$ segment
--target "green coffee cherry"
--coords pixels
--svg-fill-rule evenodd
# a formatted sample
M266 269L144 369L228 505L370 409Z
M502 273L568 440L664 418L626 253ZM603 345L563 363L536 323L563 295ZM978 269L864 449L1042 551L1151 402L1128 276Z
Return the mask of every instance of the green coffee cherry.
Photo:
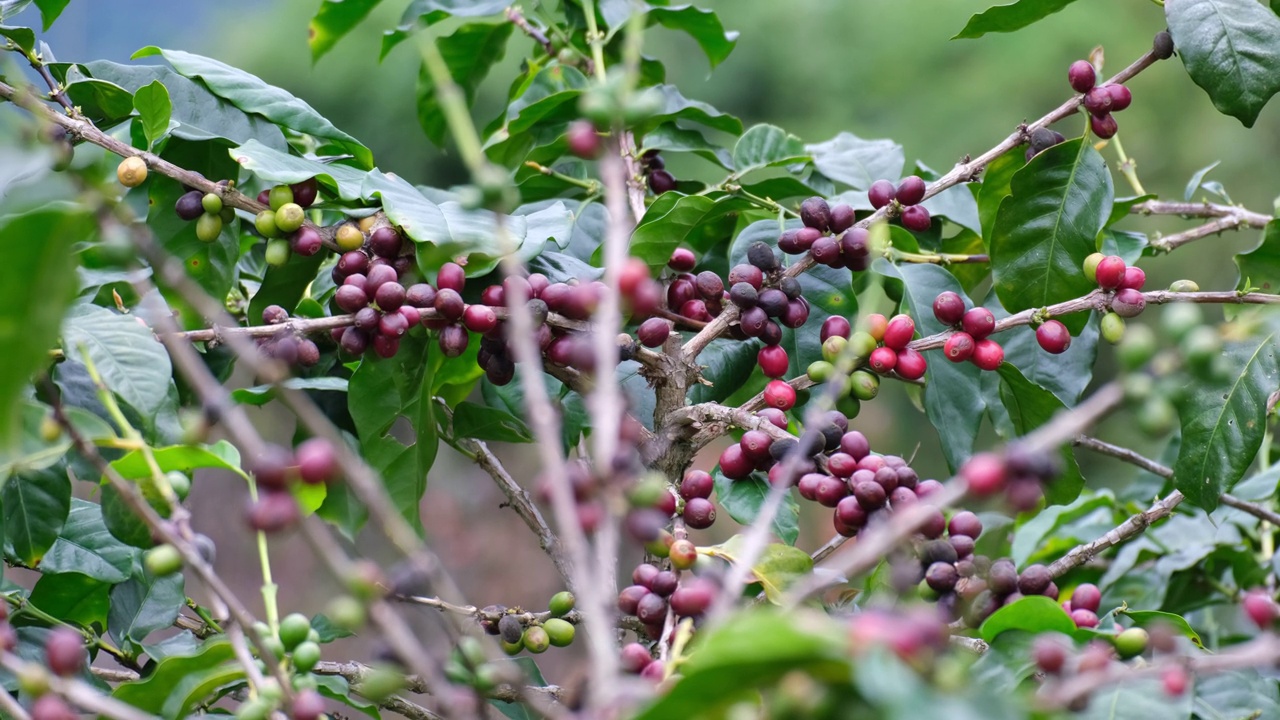
M292 190L289 185L278 185L271 189L269 195L269 207L274 211L289 203L293 203L294 200Z
M286 649L291 650L306 641L311 628L309 619L300 613L293 613L280 620L279 637Z
M50 672L44 667L34 663L25 663L17 674L18 687L24 693L32 697L38 697L48 692L50 684Z
M655 557L664 559L668 557L671 544L674 542L674 536L669 532L664 529L658 539L645 543L644 547L647 552Z
M1158 395L1152 395L1144 401L1137 414L1136 420L1139 428L1144 432L1154 437L1163 436L1172 430L1177 419L1175 407L1166 399Z
M1157 338L1153 330L1148 326L1139 324L1127 329L1122 340L1117 347L1117 355L1123 367L1127 370L1134 370L1146 364L1154 355L1158 348Z
M224 204L221 196L216 193L206 193L202 199L202 205L206 213L213 214L219 214L223 211Z
M166 544L155 547L147 551L144 557L144 565L148 573L156 577L164 577L175 573L181 570L183 562L180 552L173 545Z
M274 702L279 702L283 697L283 690L278 680L273 677L267 677L258 686L259 695L265 699Z
M850 352L854 357L865 360L877 346L877 342L871 334L864 331L858 331L853 333L849 339L849 344Z
M1169 290L1173 292L1197 292L1200 290L1199 286L1195 281L1188 279L1179 279L1170 284Z
M349 632L354 632L362 628L366 620L366 612L364 604L352 596L340 596L335 598L328 604L325 614L336 626Z
M1160 319L1161 330L1176 342L1181 342L1191 331L1204 323L1203 313L1198 305L1190 303L1174 303L1163 308Z
M291 233L299 229L303 224L305 220L305 211L297 204L291 202L283 205L275 211L274 217L277 228L283 233Z
M222 220L218 214L203 213L198 219L196 225L196 237L203 242L210 243L215 242L218 238L222 230Z
M1143 628L1134 627L1122 632L1115 638L1115 645L1117 652L1122 659L1127 659L1142 654L1146 649L1149 639L1149 633Z
M191 480L186 474L179 471L171 471L165 475L170 486L179 500L185 500L190 492L191 486Z
M316 676L309 674L300 674L294 676L292 680L292 684L295 690L317 690L319 686L318 680Z
M279 267L285 265L291 256L291 249L288 241L280 238L270 240L267 244L265 251L265 259L268 265L275 267Z
M267 720L276 704L264 698L258 698L243 703L236 709L235 716L238 720Z
M280 231L275 220L275 213L270 210L264 210L256 215L254 221L255 227L259 234L266 238L276 238L280 236Z
M549 639L550 644L556 647L565 647L571 644L574 638L575 632L575 628L571 623L559 618L552 618L544 622L542 626Z
M530 652L536 654L544 653L549 647L551 642L549 634L543 627L537 626L532 626L525 630L522 641L524 648Z
M524 649L523 636L521 642L509 643L504 640L498 640L503 652L510 656L514 656L520 653Z
M263 641L267 648L277 660L282 660L285 656L286 652L283 643L277 637L271 636L266 636Z
M1144 373L1133 373L1124 377L1122 383L1125 395L1130 401L1139 402L1146 400L1154 390L1155 386L1155 382L1151 376Z
M295 670L302 673L310 672L316 665L319 661L321 656L321 647L316 643L309 641L305 641L297 646L292 653L292 659Z
M836 400L836 409L850 419L857 417L860 412L861 404L859 400L848 395Z
M1123 339L1125 332L1125 322L1120 316L1112 312L1108 312L1103 317L1101 321L1101 334L1104 339L1113 344L1117 344Z
M867 371L860 370L850 374L850 379L852 387L852 396L858 400L863 401L868 401L874 399L878 394L880 383L879 377Z
M662 493L669 492L664 478L659 474L655 476L647 476L641 479L628 493L628 499L633 506L640 507L652 507L662 500Z
M393 694L405 688L405 680L404 676L392 669L385 667L375 667L365 675L363 680L353 688L357 693L374 702L380 703Z
M230 206L224 206L220 212L219 216L225 225L233 222L236 218L235 209Z
M564 616L573 610L575 606L576 599L573 593L569 591L562 591L552 596L549 602L549 610L553 616L558 617Z
M841 355L849 343L849 340L839 335L833 335L821 344L822 359L829 363L834 363Z
M832 378L835 373L835 368L832 363L824 360L818 360L810 364L807 369L807 375L814 383L822 383L827 381ZM837 338L828 338L832 340Z
M1083 264L1083 271L1087 279L1091 282L1096 282L1096 270L1101 261L1106 257L1103 253L1096 252L1087 256Z

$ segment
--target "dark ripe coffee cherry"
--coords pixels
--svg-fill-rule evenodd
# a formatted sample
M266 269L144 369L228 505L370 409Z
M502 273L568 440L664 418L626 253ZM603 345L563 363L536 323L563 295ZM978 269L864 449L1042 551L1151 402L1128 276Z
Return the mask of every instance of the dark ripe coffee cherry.
M740 264L735 266L729 271L728 280L731 288L739 283L746 282L759 292L763 284L763 274L759 267L749 264Z
M845 338L849 338L852 330L850 322L844 317L834 315L828 317L823 323L820 330L820 341L824 342L829 338L835 336Z
M796 239L802 252L811 248L814 242L823 236L822 231L808 227L804 227L796 230Z
M774 270L779 267L779 262L772 248L766 243L758 241L753 243L748 247L747 254L748 262L752 265L766 272Z
M740 445L736 443L727 447L720 455L719 464L722 474L729 479L742 479L748 477L754 469L754 463L745 456Z
M959 575L954 564L943 562L935 562L930 565L925 573L925 582L935 591L941 593L949 592L955 588L959 579Z
M799 238L800 232L797 228L783 232L780 236L777 243L778 248L784 253L790 255L797 255L803 253L808 248L802 246Z
M831 209L826 200L820 197L811 197L802 202L800 209L800 217L805 226L825 232L830 228Z
M380 226L372 231L369 238L369 249L376 255L386 258L394 258L400 254L402 247L402 239L400 233L390 226Z
M962 329L976 341L984 339L994 331L996 321L990 310L980 307L975 307L964 314L961 321Z
M345 329L339 341L340 348L350 356L362 356L368 347L369 341L369 336L365 331L354 327L350 327Z
M646 667L651 664L653 659L645 646L639 643L630 643L622 648L620 652L620 666L627 673L638 674Z
M857 497L856 495L847 496L839 500L835 508L835 517L842 524L850 528L859 529L865 526L869 516L869 512Z
M1037 153L1051 147L1059 142L1054 131L1052 131L1047 128L1038 128L1030 133L1029 143L1031 148Z
M710 474L700 470L690 470L685 475L680 485L679 492L681 497L686 500L691 500L695 498L709 498L714 488L714 481Z
M682 304L679 309L679 314L684 317L703 322L710 322L713 318L707 309L706 302L700 299L691 299Z
M1002 558L992 563L987 577L988 587L997 595L1007 595L1018 590L1018 575L1016 567L1012 561L1006 558Z
M956 331L951 334L944 345L944 356L949 360L957 363L966 361L972 357L976 343L969 334L961 331Z
M65 677L76 674L84 667L86 659L85 638L81 633L69 627L59 626L52 630L45 640L45 649L48 667L54 674Z
M804 473L795 484L801 497L807 500L816 501L818 486L826 476L816 473ZM785 468L785 464L780 462L771 469L771 473L776 469L781 468Z
M295 455L299 470L299 475L303 482L311 484L321 484L330 482L337 477L339 469L337 455L333 446L328 440L321 438L311 438L299 444L295 450Z
M1167 59L1172 57L1175 48L1172 37L1168 31L1161 31L1154 36L1153 43L1153 53L1159 59Z
M783 380L772 380L765 387L763 394L766 405L784 411L790 410L794 406L796 399L796 390Z
M293 235L290 240L290 248L297 254L304 257L308 257L314 255L322 249L323 245L322 239L318 231L311 227L300 227Z
M395 356L398 352L400 341L400 337L380 333L373 335L372 344L374 352L380 357L385 359L389 359Z
M773 439L766 433L759 430L748 430L743 435L739 443L747 459L755 463L765 462L771 459L770 449Z
M714 271L703 271L698 274L695 279L695 285L698 293L706 300L720 300L724 291L724 282Z
M1130 318L1139 315L1145 308L1146 301L1142 293L1138 290L1127 288L1123 288L1117 291L1111 303L1111 311L1123 318Z
M814 498L817 502L825 507L833 508L837 507L841 500L849 495L849 489L847 484L839 479L828 475L823 475L817 483L814 492Z
M374 297L376 303L380 309L386 312L395 312L404 304L406 293L405 289L397 282L387 282L378 287Z
M446 262L438 269L436 287L437 291L447 289L454 291L460 294L464 288L466 279L465 272L462 267L455 263L451 262Z
M342 254L339 258L336 266L340 271L346 275L361 274L366 273L369 268L369 259L364 253L357 250L353 250Z
M636 615L643 623L658 623L664 620L668 609L668 605L665 599L655 593L651 592L641 598L636 609Z
M318 181L313 177L290 186L294 203L305 209L310 207L316 200L318 196Z
M829 229L834 234L841 233L851 228L855 221L855 212L851 206L843 204L831 206L830 212Z
M824 236L815 241L810 249L810 252L816 262L823 265L835 267L841 263L842 257L839 242L836 238L828 236Z
M195 220L205 213L203 205L203 199L204 193L197 190L193 190L180 196L175 204L175 211L179 218L185 221L190 221Z
M775 426L781 429L787 429L788 425L788 420L784 411L770 407L766 407L757 412L757 416L766 420Z
M691 249L684 248L677 248L673 251L667 265L672 269L678 272L691 272L696 265L696 257Z
M488 333L497 327L498 321L496 314L491 307L480 305L469 305L464 311L462 321L466 328L472 332L480 334Z
M881 374L887 374L895 369L897 362L897 352L890 348L886 347L875 348L868 360L868 366L874 371Z
M764 331L765 326L769 323L769 315L761 308L757 306L746 309L742 312L739 319L739 324L743 332L749 337L759 337Z
M873 182L868 191L868 198L873 208L878 209L883 208L895 199L896 191L895 187L891 181L884 179Z
M279 532L291 526L300 519L300 510L297 503L290 493L283 491L273 490L261 494L258 500L250 505L247 514L247 520L250 527L255 530L267 533Z
M315 365L319 362L320 356L320 352L318 347L314 342L309 339L303 339L298 341L297 350L297 362L304 367L310 367Z
M714 504L708 499L704 497L694 497L686 501L683 517L687 526L694 529L705 529L712 526L716 518L716 509Z
M763 327L758 337L763 341L765 345L770 347L779 345L782 339L782 328L775 322L766 322Z
M951 519L948 525L948 531L951 536L965 536L974 539L978 538L982 532L983 526L981 521L975 513L968 511L962 511L956 513Z
M912 175L902 180L898 186L895 193L895 198L902 206L915 206L923 200L927 188L925 183L920 177Z
M1059 321L1051 319L1042 324L1036 331L1036 339L1041 348L1052 354L1059 354L1066 351L1070 346L1072 337L1066 326Z
M995 341L988 339L976 341L971 361L982 370L993 371L997 370L1004 361L1004 352L1002 347Z
M923 354L911 347L898 352L895 369L899 376L907 380L918 380L923 377L927 370L927 362Z
M1097 283L1102 289L1113 290L1119 288L1125 279L1127 267L1124 259L1117 256L1105 256L1097 261L1094 271L1094 276Z
M1084 95L1083 104L1086 110L1095 117L1107 114L1110 112L1112 105L1112 98L1110 93L1105 86L1091 88Z
M284 488L287 483L290 469L295 463L293 453L280 445L268 444L263 447L262 451L251 463L248 469L253 474L258 485L263 488L272 489Z
M1069 68L1068 75L1069 83L1074 90L1079 93L1087 93L1094 88L1096 81L1096 72L1094 66L1088 60L1076 60Z
M1118 123L1112 115L1108 114L1098 115L1090 116L1090 127L1092 132L1101 139L1108 139L1114 136L1118 131Z
M681 617L694 617L702 615L710 607L716 596L718 588L714 581L704 578L695 577L682 584L671 596L670 603L672 610Z
M602 146L601 139L594 126L590 121L580 120L569 124L566 133L566 140L569 152L583 159L593 159L598 156Z
M520 642L523 635L524 629L522 622L515 615L505 614L498 620L497 627L498 633L504 641L513 644Z
M740 308L747 309L755 306L758 301L758 292L756 288L746 281L733 284L729 291L729 300Z
M956 551L958 557L963 559L972 555L975 546L975 542L973 538L963 535L951 535L948 540ZM914 501L915 497L912 491L909 495Z
M434 308L441 317L450 322L454 322L462 318L465 312L465 304L461 296L453 289L441 289L437 291L434 303Z
M367 331L375 330L377 328L381 315L377 310L371 307L364 307L357 311L355 315L354 322L355 327Z
M883 507L887 499L888 494L883 486L874 481L868 481L858 482L853 488L853 495L862 507L869 512Z
M392 338L398 338L404 335L408 331L409 327L408 318L395 311L382 314L378 322L378 331L380 335Z
M678 585L678 577L675 572L667 571L661 571L650 581L649 585L651 592L663 598L669 597L675 590Z
M1040 564L1034 564L1029 566L1019 575L1018 590L1025 595L1040 595L1045 593L1053 579L1047 568Z
M944 325L955 325L961 321L966 311L964 299L957 293L952 291L945 291L937 296L933 303L933 311L937 320Z
M654 317L644 321L637 330L637 338L644 347L654 348L659 347L666 342L673 328L672 323L666 319Z
M870 452L869 442L861 432L854 430L845 433L842 437L840 447L841 451L851 456L855 461L859 461L868 456Z
M270 305L262 311L262 319L265 324L278 324L286 322L289 318L289 312L279 305Z
M919 205L913 205L904 208L901 213L900 220L903 227L916 232L924 232L930 229L931 225L931 216L927 209Z
M655 170L649 174L648 179L649 186L656 196L667 192L676 190L676 182L673 176L668 171L660 169L661 170Z
M695 298L697 291L694 283L686 278L678 278L669 285L667 291L667 303L668 307L674 310L678 310L685 304Z
M642 586L648 590L652 581L661 570L657 567L648 563L642 563L633 570L632 579L634 584Z
M387 282L394 282L398 280L398 276L394 269L386 265L372 265L366 274L365 292L372 297L376 294L377 289Z
M788 328L795 329L804 325L807 321L809 317L810 311L808 303L802 298L794 300L791 300L782 314L779 318L782 325Z
M789 367L789 358L787 352L781 346L766 346L759 351L757 359L758 363L766 377L775 378L781 378L786 374Z
M1056 674L1062 671L1068 658L1068 652L1063 642L1053 638L1041 636L1034 641L1032 648L1032 657L1038 668L1042 671L1049 674Z
M31 720L78 720L80 715L60 697L52 693L46 693L35 700L31 707L30 714Z
M780 317L785 311L790 301L786 294L776 288L766 288L758 293L757 303L760 308L764 310L769 317Z
M1101 592L1097 586L1091 583L1083 583L1077 587L1072 594L1070 602L1073 609L1083 609L1095 612L1099 609L1101 598Z
M439 339L439 345L443 353L448 357L457 357L465 351L469 343L469 335L464 327L455 324L447 326L440 330Z
M1108 92L1111 98L1111 112L1119 112L1125 110L1131 103L1132 97L1131 92L1126 86L1119 84L1110 84L1103 86Z

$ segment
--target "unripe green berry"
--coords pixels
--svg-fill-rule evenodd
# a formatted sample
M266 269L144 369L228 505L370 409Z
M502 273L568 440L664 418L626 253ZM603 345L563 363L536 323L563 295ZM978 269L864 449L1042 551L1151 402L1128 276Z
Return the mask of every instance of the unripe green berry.
M1173 292L1197 292L1200 290L1199 286L1195 281L1188 279L1181 279L1175 281L1170 285L1169 290Z
M293 203L293 196L292 189L287 185L279 185L272 188L269 195L269 207L274 211L289 203Z
M189 493L191 488L191 480L189 476L179 471L171 471L166 474L166 478L175 495L181 500L185 500Z
M505 653L510 656L514 656L520 653L524 648L522 636L521 642L511 643L506 642L505 640L499 639L500 646Z
M1123 318L1112 312L1108 312L1103 316L1100 326L1102 337L1112 344L1117 344L1123 339L1125 332L1125 323Z
M173 545L164 544L155 547L147 551L144 557L144 565L148 573L155 577L164 577L175 573L181 570L183 563L182 555Z
M217 214L204 213L198 219L196 225L196 237L203 242L210 243L215 242L221 233L222 229L222 222L221 217Z
M311 628L309 619L300 613L293 613L280 620L279 637L286 649L291 650L306 641Z
M576 599L573 593L569 591L561 591L552 596L549 602L549 610L553 616L560 617L565 615L572 611L575 607Z
M349 632L354 632L358 630L364 625L366 618L365 605L355 598L350 596L339 596L330 601L326 609L326 616L338 627Z
M224 225L231 223L236 219L235 209L230 206L224 206L219 213L219 216L223 222Z
M277 637L271 636L266 636L263 641L267 648L277 660L282 660L285 656L286 652L284 646Z
M206 213L215 214L219 214L223 211L224 204L221 196L216 193L206 193L202 199L202 205Z
M1096 270L1101 261L1106 257L1103 253L1096 252L1087 256L1083 264L1083 270L1086 277L1090 282L1096 282Z
M544 622L542 627L547 635L551 644L556 647L565 647L571 644L575 635L575 627L571 623L559 618L551 618Z
M265 259L268 265L275 267L279 267L285 265L291 256L291 249L288 241L282 238L277 238L268 241L265 251Z
M851 393L853 397L861 401L868 401L874 399L878 394L880 383L879 377L872 373L860 370L850 374L850 379L852 387Z
M256 215L254 221L255 227L259 234L266 238L277 238L281 234L275 220L275 213L270 210L264 210Z
M319 684L316 676L309 674L301 674L293 676L292 683L295 690L318 690Z
M1151 376L1144 373L1132 373L1124 377L1122 381L1122 385L1126 398L1131 401L1140 402L1145 400L1150 397L1155 388L1155 381Z
M1128 370L1137 369L1149 361L1154 355L1158 348L1157 339L1153 330L1148 326L1139 324L1127 329L1124 337L1117 347L1117 355L1123 367Z
M24 693L32 697L38 697L48 692L50 684L50 672L44 667L34 663L25 663L17 674L18 687Z
M319 661L321 656L321 647L316 643L309 641L305 641L297 646L292 653L292 660L294 668L297 672L304 673L310 672L316 665Z
M1117 652L1122 659L1127 659L1142 654L1146 649L1149 639L1149 634L1144 628L1134 627L1120 633L1115 639L1115 645Z
M403 689L406 683L404 675L388 667L374 667L360 682L352 688L360 695L376 703L380 703L393 694Z
M243 703L235 710L235 718L238 720L267 720L270 714L275 707L276 704L264 698L257 698Z
M840 398L836 401L836 410L840 412L848 418L855 418L859 415L861 407L860 401L852 396L847 395Z
M863 331L855 331L849 339L849 351L854 357L864 360L868 358L877 345L877 341L870 333Z
M669 531L663 530L658 539L645 543L644 547L647 552L655 557L663 559L668 558L670 547L674 541L674 537Z
M267 677L258 686L258 692L261 697L273 702L279 702L283 697L283 690L278 680L273 677Z
M283 233L291 233L297 230L303 225L305 218L305 211L297 204L291 202L283 205L275 211L274 217L277 228Z
M532 653L537 654L545 652L550 646L550 638L548 633L543 627L537 626L531 626L524 631L522 642L525 649Z
M660 473L653 476L645 476L628 492L628 500L634 507L654 507L662 498L662 493L668 492L666 481Z
M835 368L832 363L824 360L818 360L810 364L807 369L807 375L814 383L822 383L827 381L835 374Z
M1154 437L1162 436L1173 429L1176 419L1176 410L1170 402L1161 396L1153 394L1144 401L1137 414L1136 418L1138 427L1144 432Z
M834 363L841 355L849 343L849 340L838 335L833 335L821 344L822 358L829 363Z
M335 237L335 241L341 251L345 252L359 249L363 246L365 239L364 235L357 226L349 223L340 226L337 231Z

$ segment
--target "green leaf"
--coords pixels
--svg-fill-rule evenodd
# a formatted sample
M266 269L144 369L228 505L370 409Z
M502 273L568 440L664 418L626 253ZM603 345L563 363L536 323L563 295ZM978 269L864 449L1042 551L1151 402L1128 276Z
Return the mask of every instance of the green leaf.
M1217 717L1227 718L1268 717L1280 716L1280 693L1274 679L1261 676L1257 669L1245 669L1235 671L1197 676L1194 687L1196 705L1213 709Z
M123 582L128 579L134 558L138 551L120 542L111 535L103 521L100 506L73 497L70 513L58 538L42 560L39 569L45 573L79 572L101 581L112 584Z
M136 515L123 498L120 492L112 485L106 484L101 486L100 495L100 504L103 521L108 530L114 538L127 545L137 548L147 549L155 545L151 532L142 519ZM167 516L169 511L162 498L156 497L148 503L163 516Z
M316 62L330 50L338 41L363 20L382 0L324 0L316 14L309 23L308 42L311 50L312 62Z
M1255 0L1175 0L1165 4L1165 15L1179 55L1191 79L1206 92L1219 112L1237 118L1246 127L1252 127L1263 107L1280 88L1280 18Z
M107 388L143 416L154 415L166 399L171 382L171 368L168 354L149 329L135 318L93 305L78 305L70 311L64 321L62 346L66 357L73 362L80 362L80 348L84 347Z
M48 363L48 349L53 346L62 316L75 294L77 257L71 251L72 246L89 238L94 229L93 219L86 209L67 205L52 205L20 215L0 217L0 249L6 261L0 264L0 346L5 350L0 355L0 447L11 447L19 396L35 371Z
M281 184L292 184L313 178L324 188L344 201L351 202L361 199L365 172L345 165L324 163L312 159L299 157L265 145L254 138L244 144L229 150L231 158L241 166L268 183Z
M18 475L9 479L0 492L0 505L3 509L5 538L13 549L13 554L28 567L35 567L57 539L70 511L72 488L65 468L59 464L35 473Z
M348 392L348 379L329 376L312 378L290 378L281 383L282 386L291 389L313 391ZM265 405L276 397L276 385L261 385L247 388L238 388L232 391L231 396L238 403L257 406Z
M166 712L166 709L176 706L181 711L204 697L194 697L192 680L196 680L212 672L223 672L238 673L242 678L244 670L235 664L234 652L230 643L224 636L214 636L205 642L196 653L189 655L172 655L159 662L145 679L121 684L112 693L112 697L129 704L142 711L153 713L164 713L168 717L184 717L186 712Z
M152 455L161 472L180 471L188 474L199 468L214 468L231 472L247 479L245 472L240 468L238 451L227 440L220 440L212 445L205 447L190 445L180 445L153 449ZM150 468L144 455L139 451L133 451L112 462L111 466L125 479L137 479L151 476Z
M717 504L738 524L748 526L753 523L769 491L770 483L754 475L745 479L733 480L724 477L717 466L713 473ZM771 529L778 538L789 545L794 545L799 534L799 507L791 493L788 493L775 516Z
M1280 369L1275 332L1265 332L1246 340L1225 343L1222 363L1231 369L1222 376L1188 384L1177 403L1182 431L1182 442L1178 458L1174 466L1174 485L1195 505L1210 511L1217 507L1220 495L1233 487L1252 463L1260 447L1266 427L1265 417L1268 395L1273 392Z
M739 119L721 111L706 103L687 99L673 84L654 85L645 91L659 99L661 109L634 128L637 133L642 134L664 123L679 120L695 123L733 135L742 134L743 126Z
M87 118L99 125L108 126L116 124L132 115L134 108L133 97L128 91L116 84L103 80L90 78L75 81L66 86L65 92L69 100L82 111Z
M358 695L353 696L348 683L344 677L335 675L323 676L314 676L317 683L317 690L321 695L344 704L363 713L372 718L380 718L381 716L378 710L378 705L368 700L364 700Z
M1237 254L1234 259L1238 269L1237 290L1243 291L1247 288L1256 288L1264 292L1275 294L1280 292L1280 220L1273 220L1267 224L1262 238L1257 245L1248 252Z
M697 363L703 367L702 375L711 385L698 384L690 390L689 399L691 403L718 402L723 401L743 386L748 380L757 366L757 357L760 347L759 343L720 338L712 341L697 357Z
M1182 616L1171 613L1156 611L1145 611L1124 609L1117 612L1126 616L1137 626L1146 628L1155 625L1163 625L1171 628L1191 640L1193 644L1202 650L1206 649L1198 634Z
M1181 696L1172 697L1164 691L1161 680L1157 678L1144 678L1125 681L1104 687L1090 695L1088 708L1071 716L1077 720L1191 720L1194 696L1192 692L1184 692Z
M480 17L502 13L511 3L507 0L413 0L405 10L398 26L395 30L385 32L383 37L380 58L384 58L397 45L419 30L451 17Z
M998 370L1001 379L1000 397L1014 427L1019 436L1025 435L1048 422L1059 412L1065 409L1065 405L1049 391L1029 381L1012 365L1004 362ZM1062 464L1061 472L1045 487L1045 498L1050 505L1066 504L1075 500L1084 486L1084 481L1070 445L1065 443L1060 449Z
M77 624L86 628L95 626L100 629L106 626L110 601L108 595L110 585L80 573L43 573L33 587L29 599L32 605L60 620Z
M139 115L149 150L168 130L173 107L168 91L160 81L156 80L140 88L134 93L133 104Z
M71 0L34 0L41 13L44 32L48 31L69 3Z
M1002 633L1011 630L1018 630L1036 633L1053 632L1071 634L1077 629L1073 621L1055 600L1042 596L1028 596L1002 607L986 619L979 628L980 636L989 643Z
M491 68L503 58L507 43L515 27L513 23L504 21L499 23L469 23L458 28L453 34L437 39L436 44L454 82L464 92L468 107L473 103L479 86ZM417 88L417 112L419 123L430 140L438 146L443 146L447 127L434 80L425 65L420 69Z
M29 53L33 52L35 44L35 36L34 31L29 28L23 27L16 27L0 25L0 36L8 39L15 43L25 53Z
M269 266L260 286L250 301L248 311L248 318L255 322L261 319L263 311L271 305L278 305L288 310L295 308L317 276L318 271L325 260L327 253L317 253L311 256L293 256L282 266Z
M1010 187L1013 176L1026 164L1023 157L1014 150L1004 153L988 164L983 173L978 202L981 232L985 245L989 248L998 211L1001 204L1011 193Z
M151 633L171 626L185 604L184 580L181 572L164 577L153 577L138 567L129 580L112 588L110 595L111 605L108 621L108 628L112 636L120 644L134 643L140 645Z
M1039 154L1011 179L1011 195L1001 203L989 241L996 294L1005 308L1011 312L1046 306L1084 295L1097 287L1084 276L1082 265L1085 258L1096 250L1095 239L1109 216L1113 198L1112 180L1104 160L1090 144L1078 139L1062 143ZM1074 333L1078 333L1088 319L1084 313L1060 318Z
M320 637L319 642L323 644L332 642L337 639L354 636L353 632L337 626L323 614L315 614L311 620L311 625Z
M732 157L736 176L741 177L750 171L772 166L808 160L804 145L800 139L773 125L761 124L752 127L741 135L733 148Z
M1018 0L1012 4L995 6L972 16L966 25L953 39L969 39L978 38L990 32L1013 32L1036 22L1052 14L1060 11L1075 0Z
M728 213L750 205L741 199L725 195L715 198L699 195L684 195L674 192L668 192L658 197L646 212L643 219L632 235L629 254L646 262L655 273L665 266L674 250L682 245L705 248L706 244L701 240L701 230L710 223L724 217Z
M64 432L54 442L46 442L41 433L41 428L46 419L50 417L51 409L39 403L26 402L19 405L20 432L14 443L8 446L0 445L0 487L12 475L43 470L53 465L63 458L71 444L70 436ZM74 407L63 407L64 413L73 426L90 442L115 437L115 433L107 423L97 416Z
M813 570L813 562L808 553L790 545L778 544L770 544L761 551L751 570L750 582L760 583L770 602L780 604L784 592L799 579L805 576ZM738 564L745 536L737 534L723 544L702 548L701 553L733 563Z
M1061 540L1065 533L1064 526L1083 517L1089 516L1101 510L1109 529L1113 524L1111 515L1116 503L1110 492L1105 490L1093 495L1083 495L1069 504L1046 507L1017 528L1014 532L1010 555L1017 567L1025 567L1031 558L1041 556L1042 546L1047 540L1052 543ZM1071 542L1068 548L1076 543Z
M726 169L733 169L734 163L729 153L717 144L707 140L701 131L679 127L674 123L665 123L652 130L644 136L640 154L652 150L658 150L666 153L685 152L694 153Z
M462 401L455 409L453 417L453 432L455 437L491 441L515 443L525 443L532 442L533 438L529 429L522 420L500 409Z
M354 138L338 129L313 109L310 105L279 88L269 85L253 75L213 59L177 50L168 50L149 45L136 52L132 59L160 54L183 76L200 78L211 91L248 113L258 113L280 126L333 142L355 157L361 167L370 168L374 165L371 152Z
M902 146L888 139L865 140L847 132L842 132L833 139L822 143L806 145L805 149L813 158L813 163L822 174L829 178L846 184L857 190L866 190L875 181L881 179L896 179L900 177L905 164L905 157Z
M666 7L652 6L648 8L649 22L656 22L670 29L682 31L691 36L703 50L709 61L712 69L725 60L734 49L739 34L735 31L725 31L720 19L714 11L687 5Z
M201 83L180 75L168 67L159 65L125 65L98 59L86 65L94 77L108 80L134 93L150 83L159 82L167 89L172 106L171 119L175 124L169 135L187 140L200 141L223 138L236 145L256 140L274 149L282 151L286 149L285 139L280 129L260 115L247 113L211 92Z

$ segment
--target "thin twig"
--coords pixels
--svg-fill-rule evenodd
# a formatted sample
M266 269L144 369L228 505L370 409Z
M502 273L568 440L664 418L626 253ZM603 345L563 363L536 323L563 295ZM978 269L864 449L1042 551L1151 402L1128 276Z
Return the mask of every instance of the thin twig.
M505 14L508 20L544 48L547 55L555 57L556 53L554 45L544 32L532 25L517 6L511 6L506 9Z

